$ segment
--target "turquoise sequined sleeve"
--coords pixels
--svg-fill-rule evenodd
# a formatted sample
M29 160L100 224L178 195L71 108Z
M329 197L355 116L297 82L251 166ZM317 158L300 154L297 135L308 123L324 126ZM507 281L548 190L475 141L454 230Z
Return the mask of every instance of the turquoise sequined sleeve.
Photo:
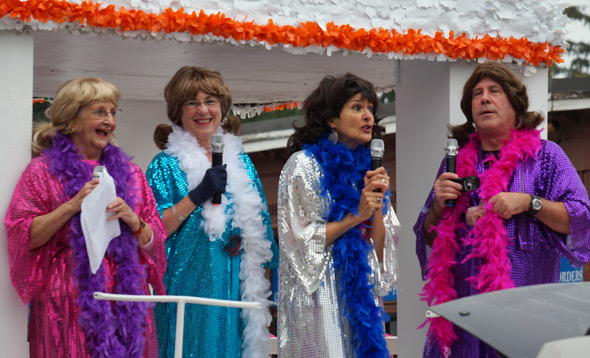
M182 199L188 194L186 174L179 169L177 159L162 152L154 157L147 170L146 175L149 184L154 194L157 204L158 210L162 216L163 211L167 209Z

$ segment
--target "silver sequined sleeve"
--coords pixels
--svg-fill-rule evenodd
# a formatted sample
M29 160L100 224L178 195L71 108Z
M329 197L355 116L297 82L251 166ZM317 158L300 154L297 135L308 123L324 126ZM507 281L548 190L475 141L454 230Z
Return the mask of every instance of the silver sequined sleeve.
M279 186L279 232L281 253L288 261L289 267L294 270L302 285L308 293L312 293L318 288L329 257L328 252L325 247L326 223L321 217L327 212L326 202L319 194L319 180L320 170L318 164L314 159L299 152L286 164L281 174Z
M398 267L397 258L397 252L400 227L399 222L390 203L389 202L387 213L384 217L385 230L386 228L383 255L383 262L379 264L376 251L372 249L369 263L373 270L373 280L375 284L374 292L378 296L385 296L392 290L397 280Z

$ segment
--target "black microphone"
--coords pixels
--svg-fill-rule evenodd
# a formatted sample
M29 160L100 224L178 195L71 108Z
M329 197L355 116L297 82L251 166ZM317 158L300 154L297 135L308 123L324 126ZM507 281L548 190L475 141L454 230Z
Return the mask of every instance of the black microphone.
M384 152L384 143L382 139L373 139L370 144L371 156L371 169L372 171L382 166L382 160ZM374 192L381 192L381 189L375 189Z
M445 148L446 172L456 173L456 159L458 151L458 144L457 140L453 138L447 139ZM456 203L456 199L450 199L445 201L445 205L448 207L454 207Z
M224 140L222 134L214 134L211 139L212 155L212 166L221 166L223 163L223 156ZM212 204L217 205L221 204L221 198L222 192L216 192L213 196L212 200Z

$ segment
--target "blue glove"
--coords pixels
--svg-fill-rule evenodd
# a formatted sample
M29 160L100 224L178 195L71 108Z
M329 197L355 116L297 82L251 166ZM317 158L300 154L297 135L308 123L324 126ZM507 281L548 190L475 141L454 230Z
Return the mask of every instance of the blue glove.
M207 169L207 170L201 183L195 188L188 193L188 196L196 206L200 206L205 201L213 196L217 192L225 193L225 191L227 180L227 176L226 165L221 166L217 166Z

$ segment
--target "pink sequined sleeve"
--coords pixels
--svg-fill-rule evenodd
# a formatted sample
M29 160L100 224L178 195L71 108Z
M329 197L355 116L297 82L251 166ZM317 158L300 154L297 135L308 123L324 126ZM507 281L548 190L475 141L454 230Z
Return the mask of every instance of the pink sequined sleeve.
M150 256L147 251L140 250L140 255L143 262L149 264L146 268L148 275L148 281L154 289L156 294L166 294L162 280L166 270L165 241L167 236L165 228L161 220L156 204L154 196L148 184L145 176L141 170L136 164L132 163L133 168L136 174L136 184L139 188L141 201L136 209L137 213L145 222L149 224L153 231L153 256Z
M12 283L24 304L28 303L41 288L47 274L45 268L49 267L54 251L60 245L55 238L62 236L67 228L62 228L50 242L42 247L32 251L30 249L30 230L32 222L35 217L49 213L63 202L62 194L63 190L61 184L48 174L46 164L40 156L30 162L19 180L5 218L5 225L8 241L10 270Z

